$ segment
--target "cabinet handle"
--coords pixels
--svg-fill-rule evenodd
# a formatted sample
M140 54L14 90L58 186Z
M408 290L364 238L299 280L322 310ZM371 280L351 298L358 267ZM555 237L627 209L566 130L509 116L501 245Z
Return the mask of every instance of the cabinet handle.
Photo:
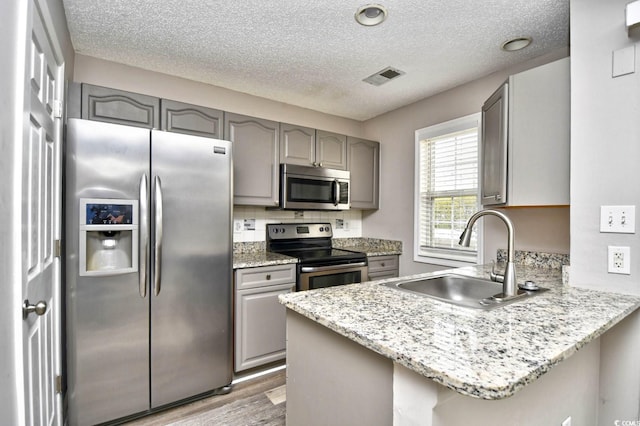
M271 275L269 274L266 275L266 280L271 280Z
M381 267L385 267L386 266L384 262L382 262L381 265Z

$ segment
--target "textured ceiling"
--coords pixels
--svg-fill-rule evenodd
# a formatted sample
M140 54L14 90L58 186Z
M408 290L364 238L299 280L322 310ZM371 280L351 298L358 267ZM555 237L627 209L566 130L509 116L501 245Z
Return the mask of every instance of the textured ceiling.
M377 27L364 27L354 21L354 12L367 1L341 0L304 1L300 0L63 0L72 40L76 51L83 54L190 79L318 111L359 120L365 120L523 61L569 45L569 0L379 0L388 9L388 19ZM377 88L361 80L390 65L407 73ZM499 47L507 39L524 35L532 37L534 42L524 51L509 53L501 51Z

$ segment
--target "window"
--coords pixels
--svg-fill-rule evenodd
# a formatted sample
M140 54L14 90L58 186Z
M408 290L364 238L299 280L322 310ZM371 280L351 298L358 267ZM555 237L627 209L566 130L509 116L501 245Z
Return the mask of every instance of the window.
M480 113L421 129L416 131L415 221L414 234L416 261L449 266L460 266L478 263L478 226L476 224L470 247L462 247L457 243L469 217L479 209L478 200L478 137Z

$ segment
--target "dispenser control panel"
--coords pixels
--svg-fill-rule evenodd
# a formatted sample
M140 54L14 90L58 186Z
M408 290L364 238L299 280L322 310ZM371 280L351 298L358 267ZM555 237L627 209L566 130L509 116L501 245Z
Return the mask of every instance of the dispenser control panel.
M130 273L138 271L139 256L138 235L138 200L112 199L80 199L80 211L79 272L80 276L104 276Z
M133 214L133 206L131 203L127 204L112 204L87 202L85 205L86 212L85 210L84 220L86 225L132 225L134 217Z

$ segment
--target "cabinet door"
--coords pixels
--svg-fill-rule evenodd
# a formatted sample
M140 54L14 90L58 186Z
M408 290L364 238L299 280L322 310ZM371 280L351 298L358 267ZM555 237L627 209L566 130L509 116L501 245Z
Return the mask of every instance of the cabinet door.
M348 137L348 169L351 175L350 181L351 193L351 208L360 209L379 209L379 163L380 143L351 137Z
M346 136L325 131L318 130L316 133L316 165L323 167L343 170L347 170L347 145Z
M490 205L503 204L507 202L507 159L508 103L508 84L504 83L482 106L482 138L481 161L481 205Z
M235 315L235 372L255 367L271 362L277 361L285 358L286 346L286 308L278 302L278 296L293 291L296 283L290 283L285 285L264 287L248 290L236 290Z
M280 123L280 163L294 164L308 166L313 165L315 159L316 137L316 133L315 129L308 128L284 123Z
M279 180L279 127L277 122L270 121L231 113L225 113L225 138L233 142L234 158L234 204L241 205L277 206L279 202L278 184Z
M82 84L81 93L81 118L90 120L107 122L146 128L159 128L160 122L160 102L159 98L108 88L86 84Z
M381 279L394 278L399 276L399 255L390 255L386 256L374 256L368 257L368 276L369 280L377 280Z
M569 205L570 199L570 58L565 58L511 76L509 83L509 156L508 205L513 206Z
M161 99L161 129L166 131L180 133L219 139L223 139L223 112L218 110L205 107L197 106L170 100Z

